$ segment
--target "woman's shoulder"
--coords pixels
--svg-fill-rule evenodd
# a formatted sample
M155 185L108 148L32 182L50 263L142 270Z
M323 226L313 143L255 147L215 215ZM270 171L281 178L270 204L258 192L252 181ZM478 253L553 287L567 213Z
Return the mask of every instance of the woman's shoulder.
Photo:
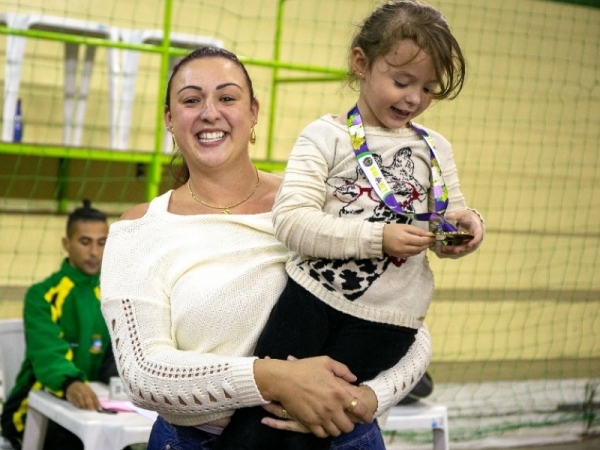
M261 193L260 200L261 205L260 210L263 211L271 211L274 203L275 197L278 191L283 179L280 175L268 172L261 171L260 173L261 183L262 188L260 192Z
M122 214L119 218L119 220L135 220L143 217L147 212L149 208L150 203L139 204L134 206L130 208L124 212Z
M132 207L123 212L119 218L119 221L126 220L136 220L144 217L151 208L157 208L166 211L171 194L172 191L169 191L164 194L156 198L150 202L144 203L139 204Z
M265 185L268 191L277 191L283 179L281 175L275 173L260 171L261 184Z

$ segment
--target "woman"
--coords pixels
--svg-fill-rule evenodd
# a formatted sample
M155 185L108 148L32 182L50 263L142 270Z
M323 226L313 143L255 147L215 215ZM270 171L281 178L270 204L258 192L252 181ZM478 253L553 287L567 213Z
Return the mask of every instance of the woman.
M355 378L344 365L326 357L284 361L251 357L256 341L287 280L284 268L289 252L273 236L271 209L281 178L258 170L251 163L247 144L255 140L254 128L259 109L248 73L236 56L222 49L206 47L188 54L174 69L168 84L165 105L165 122L181 152L189 175L181 187L125 212L119 221L111 226L102 269L102 309L113 339L115 354L126 391L136 405L160 413L149 441L149 450L165 447L210 449L235 409L261 404L281 418L293 417L296 421L265 419L267 425L281 429L311 432L320 437L344 435L333 442L331 449L341 442L366 442L366 448L385 448L374 418L399 401L422 376L429 360L430 346L427 330L422 329L406 360L363 386L351 385Z

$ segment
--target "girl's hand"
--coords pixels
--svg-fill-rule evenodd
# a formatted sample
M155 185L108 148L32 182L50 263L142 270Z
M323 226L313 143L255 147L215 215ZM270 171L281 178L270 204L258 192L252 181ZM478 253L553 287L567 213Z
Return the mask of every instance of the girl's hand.
M384 226L383 237L383 250L386 254L400 258L407 258L418 254L428 249L435 242L435 234L412 225L391 223Z
M286 431L290 431L304 433L310 433L310 430L292 418L286 410L278 403L270 403L262 407L272 414L280 418L280 420L270 417L264 417L261 421L261 423L272 428Z
M473 235L473 239L468 241L463 244L454 246L439 246L435 247L435 250L440 256L457 257L475 250L482 241L484 234L483 224L479 216L473 211L465 209L463 210L447 214L446 219L452 222L456 222L457 229L467 231Z
M356 411L356 407L353 412L349 414L354 423L371 423L374 418L374 415L378 407L378 400L374 391L368 385L361 385L359 386L352 386L352 392L359 400L359 402L365 405L368 413L368 415L357 416Z
M256 360L254 368L256 382L262 396L267 400L278 402L285 409L288 416L293 418L306 429L319 437L334 436L352 431L354 425L346 410L351 404L354 397L351 383L357 379L346 366L328 357L323 356L292 361L272 360L268 359ZM353 410L354 415L364 420L372 420L372 414L360 400ZM293 432L302 430L286 421L283 429L294 428ZM283 418L283 412L280 408L275 414Z

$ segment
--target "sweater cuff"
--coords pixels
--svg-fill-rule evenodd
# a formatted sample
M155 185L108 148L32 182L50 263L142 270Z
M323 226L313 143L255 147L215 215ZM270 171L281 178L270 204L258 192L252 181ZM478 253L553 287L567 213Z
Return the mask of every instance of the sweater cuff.
M384 223L372 223L372 232L371 237L369 243L370 246L368 258L379 258L383 257L383 233L385 225Z
M370 387L374 392L378 401L378 406L374 417L378 417L395 405L402 399L406 397L427 371L431 357L432 350L431 343L431 338L427 327L424 323L417 333L416 338L406 355L392 368L379 374L376 378L365 382L363 384Z
M470 211L471 211L476 214L479 218L481 222L484 235L485 236L486 227L486 223L485 220L479 211L475 209L471 208L465 208Z
M236 380L236 392L235 396L243 407L254 406L266 404L270 403L263 398L258 388L254 375L254 364L260 358L256 357L244 357L242 360L242 364L237 365L237 364L232 367L232 378Z

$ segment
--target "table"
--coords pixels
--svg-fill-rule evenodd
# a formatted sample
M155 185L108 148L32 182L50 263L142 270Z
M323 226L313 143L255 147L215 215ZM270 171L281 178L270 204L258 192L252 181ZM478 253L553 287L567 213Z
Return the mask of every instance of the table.
M83 441L85 450L120 450L128 445L147 442L154 420L136 412L120 412L116 414L109 414L79 409L65 400L58 398L47 391L31 391L29 395L29 404L23 444L23 450L42 450L44 439L49 419L61 425L76 435ZM100 383L90 383L93 389L99 397L108 397L108 387Z

